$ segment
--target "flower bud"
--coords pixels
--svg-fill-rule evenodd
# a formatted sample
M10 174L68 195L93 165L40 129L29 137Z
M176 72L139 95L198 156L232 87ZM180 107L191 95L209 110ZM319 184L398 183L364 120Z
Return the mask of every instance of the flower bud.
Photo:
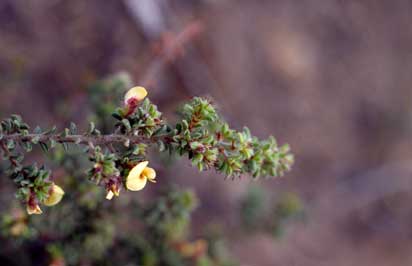
M42 214L42 211L37 203L31 204L32 203L28 203L26 207L27 212L29 215L36 214Z
M118 184L119 183L111 182L106 186L106 188L107 192L106 197L107 200L111 200L114 196L118 197L120 192L120 188Z
M42 212L39 205L38 204L34 193L32 191L31 193L26 204L26 210L29 215L36 214L41 214Z
M109 200L111 200L113 198L114 194L111 190L109 190L106 195L106 199Z

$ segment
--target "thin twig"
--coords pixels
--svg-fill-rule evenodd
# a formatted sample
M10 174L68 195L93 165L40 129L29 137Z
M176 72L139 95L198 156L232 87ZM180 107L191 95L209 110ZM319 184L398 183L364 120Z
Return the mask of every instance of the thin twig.
M11 164L16 167L18 164L18 163L14 157L13 159L13 156L11 154L4 141L2 141L0 146L1 146L2 149L5 155L5 157L7 157Z

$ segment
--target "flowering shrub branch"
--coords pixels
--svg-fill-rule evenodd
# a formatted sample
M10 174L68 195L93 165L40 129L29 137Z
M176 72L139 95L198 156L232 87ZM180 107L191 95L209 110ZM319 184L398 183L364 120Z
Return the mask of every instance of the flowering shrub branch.
M40 204L51 206L58 203L65 192L51 180L51 172L44 166L39 167L35 164L23 166L24 152L30 152L34 145L39 145L46 152L60 143L66 151L70 145L85 146L84 152L88 154L93 165L88 171L88 179L106 188L108 200L118 195L122 189L137 191L143 189L148 181L155 183L156 171L148 166L146 149L150 146L157 146L160 152L166 151L171 154L186 155L200 171L214 169L228 177L239 177L246 174L254 177L271 176L280 176L290 169L294 161L288 145L279 146L273 137L262 141L252 135L247 127L240 131L232 130L217 112L215 106L207 99L196 97L184 105L181 111L181 119L173 126L166 123L156 106L147 99L147 90L142 87L134 87L126 93L123 106L116 109L112 115L117 121L111 134L103 135L92 122L85 133L79 134L74 123L61 132L57 132L56 127L44 131L37 127L31 132L29 127L17 114L0 122L0 146L4 158L9 161L8 173L18 187L17 197L26 204L28 214L41 214Z

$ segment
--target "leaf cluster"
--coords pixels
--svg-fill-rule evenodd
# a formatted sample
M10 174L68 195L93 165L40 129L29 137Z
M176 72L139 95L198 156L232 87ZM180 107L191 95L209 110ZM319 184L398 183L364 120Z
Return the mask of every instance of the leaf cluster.
M275 138L271 136L266 140L260 140L256 137L252 136L249 129L245 127L241 132L230 128L217 112L210 100L202 98L196 97L182 107L182 121L177 123L169 138L165 140L165 145L170 151L175 151L180 155L187 154L193 165L197 167L200 171L207 169L213 168L229 177L234 177L246 174L254 177L267 176L280 176L290 169L294 160L288 145L278 146Z

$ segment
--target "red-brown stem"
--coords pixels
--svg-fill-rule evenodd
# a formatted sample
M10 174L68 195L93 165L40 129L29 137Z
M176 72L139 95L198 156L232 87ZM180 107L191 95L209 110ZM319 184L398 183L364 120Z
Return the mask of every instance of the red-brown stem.
M1 143L1 147L4 152L5 155L8 159L12 165L16 167L18 164L16 160L11 156L13 155L11 155L9 150L3 140Z

